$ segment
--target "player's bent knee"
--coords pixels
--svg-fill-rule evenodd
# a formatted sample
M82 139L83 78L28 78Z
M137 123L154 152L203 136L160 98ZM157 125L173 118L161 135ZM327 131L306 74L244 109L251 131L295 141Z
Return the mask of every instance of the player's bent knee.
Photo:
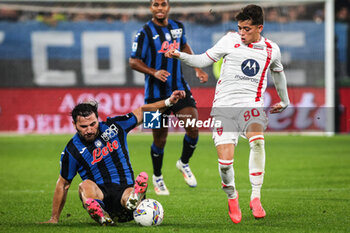
M81 193L83 192L86 185L85 186L84 182L81 182L78 187L78 192Z
M84 190L92 188L93 184L94 185L96 184L92 181L90 180L85 180L79 184L78 188L79 192L83 192Z

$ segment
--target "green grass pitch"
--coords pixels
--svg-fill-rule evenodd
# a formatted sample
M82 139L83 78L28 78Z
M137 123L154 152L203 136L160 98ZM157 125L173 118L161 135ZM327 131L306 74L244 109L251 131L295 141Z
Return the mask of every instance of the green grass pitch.
M312 136L293 136L267 135L265 139L266 143L266 171L262 194L262 202L267 214L266 219L254 220L249 208L250 185L248 175L248 162L249 146L246 140L241 139L235 153L235 175L237 188L240 194L240 204L243 216L240 224L233 224L229 218L226 197L220 186L216 153L210 134L201 135L195 154L191 161L191 167L197 178L199 185L195 188L187 187L180 172L176 169L175 164L181 153L183 134L169 135L165 153L163 174L171 196L156 196L151 183L148 192L148 197L159 200L165 209L165 218L161 226L155 227L141 227L132 222L121 224L111 227L100 227L91 219L82 207L77 191L80 177L75 178L69 191L66 205L62 212L59 225L37 224L50 218L52 198L59 171L60 154L71 135L54 135L42 136L34 135L12 136L0 136L0 182L1 186L0 211L0 232L170 232L335 232L350 232L350 135L332 137ZM131 160L136 175L143 170L152 175L152 169L149 149L152 139L150 134L131 134L128 139Z

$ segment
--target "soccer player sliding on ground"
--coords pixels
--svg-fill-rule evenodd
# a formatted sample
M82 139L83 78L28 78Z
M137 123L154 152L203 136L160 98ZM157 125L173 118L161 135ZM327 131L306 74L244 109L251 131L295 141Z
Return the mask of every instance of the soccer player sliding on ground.
M74 125L77 132L68 143L61 155L61 165L60 174L56 186L53 199L51 218L46 223L58 223L61 212L64 206L69 188L74 177L78 172L83 181L79 185L79 195L82 202L83 206L94 220L101 225L113 225L115 221L122 222L126 222L133 219L133 211L144 197L147 189L148 174L142 171L134 182L134 173L130 162L127 141L127 134L134 128L143 122L143 111L150 111L163 110L177 103L179 99L185 98L185 91L174 91L168 99L149 104L144 105L125 115L108 118L106 122L99 122L98 119L97 103L81 103L75 106L71 113Z

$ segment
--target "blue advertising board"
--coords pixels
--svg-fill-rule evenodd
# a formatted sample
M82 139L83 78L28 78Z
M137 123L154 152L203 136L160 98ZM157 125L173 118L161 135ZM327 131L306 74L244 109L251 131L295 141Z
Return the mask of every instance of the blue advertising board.
M143 26L144 22L131 21L126 23L121 21L109 22L100 21L88 22L61 22L54 27L49 26L43 23L34 21L26 22L0 22L0 69L2 82L0 86L70 86L99 85L92 80L97 75L105 75L105 82L102 81L102 85L109 83L116 86L134 85L129 80L132 75L127 64L130 55L134 35ZM285 24L275 23L265 23L263 35L279 44L282 56L287 55L289 64L294 61L317 62L323 62L325 54L324 37L325 28L323 23L318 24L314 22L294 22ZM228 30L238 29L235 22L209 26L185 22L186 36L190 45L195 53L202 53L214 45L217 40ZM338 60L344 64L347 60L347 24L335 24L337 41L336 45ZM62 80L47 82L54 73L48 71L60 71L56 76L62 75ZM121 81L110 82L109 75L123 77ZM83 78L87 75L91 78Z

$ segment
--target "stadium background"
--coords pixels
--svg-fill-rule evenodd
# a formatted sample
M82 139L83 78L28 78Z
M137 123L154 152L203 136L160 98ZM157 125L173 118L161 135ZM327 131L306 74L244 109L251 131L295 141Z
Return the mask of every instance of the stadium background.
M324 3L318 0L279 1L267 0L261 3L267 13L265 33L281 45L283 60L288 77L290 98L295 107L270 118L269 131L317 132L317 135L283 134L266 134L266 170L262 198L267 217L257 222L250 213L249 202L251 187L248 176L249 145L247 140L240 140L239 145L235 150L235 178L239 192L243 218L240 224L234 225L227 214L227 198L222 189L218 172L216 151L209 133L201 133L195 155L191 160L191 168L195 173L198 183L195 189L188 188L175 166L182 149L183 134L168 134L163 171L171 196L157 196L151 187L146 195L161 202L166 214L162 225L156 228L141 228L133 222L102 228L93 221L82 207L78 194L79 177L73 181L58 225L38 224L50 218L55 183L60 170L59 159L62 151L74 132L69 115L70 109L78 102L88 98L95 98L100 101L101 118L114 114L122 114L143 103L143 75L130 70L127 63L132 37L138 27L150 18L147 7L148 1L107 0L103 1L19 1L9 1L0 1L0 157L0 207L0 232L162 232L294 232L348 232L350 227L349 215L350 191L350 158L349 135L322 136L324 124L325 80L325 37ZM179 19L186 24L188 41L197 53L202 52L226 31L237 28L231 17L244 4L236 1L172 0L171 17ZM349 1L335 1L336 68L335 79L339 107L337 122L342 132L349 133L349 65ZM132 133L128 138L130 158L135 174L144 171L152 175L152 163L148 153L153 137L147 133ZM184 71L198 102L201 117L206 117L213 98L215 82L213 69L209 66L210 81L203 85L198 83L192 70L184 66ZM277 95L271 84L265 99L267 105Z
M143 104L143 74L131 70L128 63L133 38L137 31L150 17L147 1L112 1L105 3L94 1L55 1L29 2L5 1L0 3L0 120L6 124L0 125L0 132L33 133L74 133L74 128L70 125L69 112L76 103L91 98L97 99L100 103L101 119L105 119L106 115L123 114ZM291 3L278 6L273 2L262 3L266 14L264 36L277 42L280 46L287 77L291 102L289 110L277 116L270 116L268 131L325 132L325 110L325 45L324 4L319 2L303 3ZM226 1L220 3L207 1L196 1L192 3L173 0L171 17L182 21L185 25L187 38L195 53L201 53L211 46L227 31L237 29L232 17L243 4ZM337 132L350 133L349 110L350 106L349 43L349 1L335 1L335 51L336 55L334 81L336 85L335 122ZM209 82L203 85L198 82L191 68L183 66L185 77L191 86L199 107L201 119L206 119L212 102L216 80L212 66L205 69L209 75ZM270 80L265 100L267 106L278 98Z

